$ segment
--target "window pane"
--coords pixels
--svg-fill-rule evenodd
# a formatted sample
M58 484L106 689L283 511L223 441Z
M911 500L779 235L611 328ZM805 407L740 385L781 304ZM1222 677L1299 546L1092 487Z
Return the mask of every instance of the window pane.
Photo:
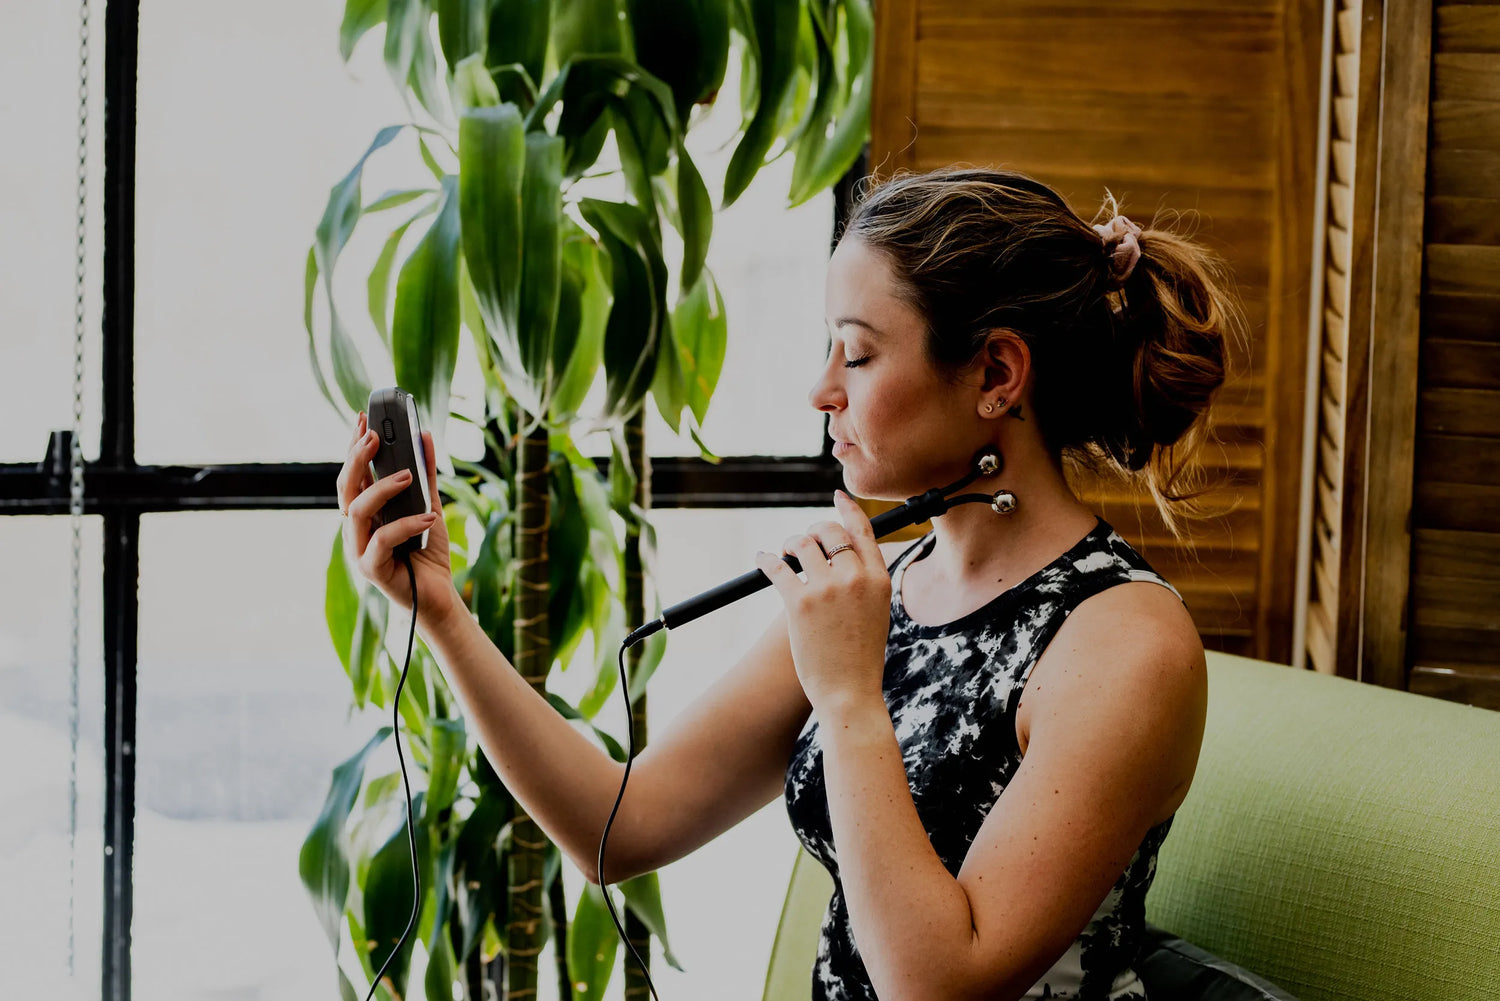
M829 348L823 320L824 284L833 226L834 197L828 189L793 209L786 208L793 161L789 153L758 172L747 190L728 209L716 212L707 265L723 293L729 328L723 368L705 417L702 435L707 446L718 455L817 455L821 452L824 418L808 404L808 394ZM723 85L713 106L696 110L686 144L717 208L740 121L739 60L731 57ZM699 450L685 429L676 437L652 403L646 415L647 448L655 455L699 455ZM681 244L670 227L664 227L664 250L674 289L680 272ZM608 437L600 432L579 443L585 455L609 455ZM603 404L602 380L584 408L586 412ZM618 163L611 140L600 163ZM619 184L596 196L621 198Z
M326 512L217 512L143 516L141 537L138 756L133 953L133 996L171 1001L219 997L254 999L330 997L336 977L330 948L297 873L298 853L327 792L332 770L390 718L385 710L370 710L345 721L351 694L324 619L324 579L338 518ZM370 776L400 767L389 741L369 759Z
M232 9L180 0L145 0L141 16L139 107L137 285L138 454L142 463L324 461L348 433L319 390L312 372L302 314L303 265L331 186L351 169L382 126L410 120L382 64L381 28L362 38L347 69L337 52L342 0L282 1ZM834 201L828 191L790 211L783 208L793 162L785 156L761 172L736 205L717 216L709 263L724 291L731 330L722 376L705 420L705 442L720 454L818 454L824 421L805 400L827 346L820 313ZM340 257L333 286L341 315L376 386L395 384L388 356L367 314L365 281L388 235L413 209L405 206L364 218ZM688 144L717 203L739 118L736 59L712 113L695 125ZM368 203L388 189L430 186L432 182L409 129L366 161L362 190ZM477 417L483 394L473 347L466 335L460 350L453 409ZM648 417L650 447L655 454L698 454L691 438L673 436L653 406ZM453 421L446 451L476 459L483 449L471 425ZM327 307L320 294L314 313L317 341L336 398L327 356ZM424 219L409 230L398 264L428 224ZM675 279L680 252L668 227L668 259ZM584 451L607 455L607 437L594 434ZM591 404L603 402L602 377Z
M11 905L0 909L0 937L6 957L26 957L26 963L8 962L0 980L5 996L72 998L99 997L103 887L103 686L101 580L101 519L92 515L81 521L76 862L73 875L74 927L74 977L66 975L69 929L70 707L72 637L71 518L11 516L0 518L0 547L12 572L0 576L0 757L7 764L0 788L0 882Z
M410 120L382 63L381 28L365 36L346 68L338 51L343 0L285 0L234 6L177 0L145 0L141 6L138 131L137 340L138 456L143 463L325 461L341 455L351 429L324 399L313 375L302 314L305 258L332 186L351 170L381 128ZM408 205L365 217L337 262L335 292L342 317L361 354L374 387L394 385L393 369L366 310L366 280L387 235L415 209ZM409 128L367 160L361 189L368 204L390 189L432 186L434 180L419 157L416 136ZM327 306L320 293L313 319L329 388L344 409L328 361ZM426 224L416 224L402 258ZM477 439L459 454L480 455Z
M0 427L0 463L38 463L44 456L50 430L72 427L77 253L80 10L76 3L4 3L0 5L0 122L9 138L0 161L0 307L0 372L8 373L6 419ZM82 446L87 459L97 459L98 448L103 162L103 4L96 4L91 14L88 77L88 181L86 190L85 341Z

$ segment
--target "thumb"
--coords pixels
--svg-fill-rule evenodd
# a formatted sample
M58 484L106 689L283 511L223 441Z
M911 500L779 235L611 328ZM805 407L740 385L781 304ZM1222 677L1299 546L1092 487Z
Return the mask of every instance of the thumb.
M430 492L429 511L441 514L442 505L438 483L436 458L431 433L424 430L421 434L424 441L424 450L427 469L427 478Z

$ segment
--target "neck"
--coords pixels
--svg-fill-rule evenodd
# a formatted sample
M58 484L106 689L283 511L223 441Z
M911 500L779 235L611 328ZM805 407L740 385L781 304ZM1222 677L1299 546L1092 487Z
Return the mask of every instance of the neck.
M1010 490L1018 500L1013 512L1001 515L988 505L977 503L959 504L931 520L937 537L932 552L926 559L930 570L957 584L987 585L997 580L1015 583L1058 557L1097 525L1096 515L1076 499L1060 471L1043 451L1014 444L1006 445L1004 470L998 475L980 478L960 493Z

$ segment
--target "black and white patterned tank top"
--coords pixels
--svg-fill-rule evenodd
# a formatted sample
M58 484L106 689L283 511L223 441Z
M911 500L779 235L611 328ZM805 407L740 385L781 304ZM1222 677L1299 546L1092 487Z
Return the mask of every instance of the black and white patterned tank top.
M980 608L953 621L936 625L915 624L906 614L900 597L905 567L931 553L937 535L931 531L901 553L891 565L892 598L883 687L916 808L935 851L955 879L978 830L1022 760L1015 730L1017 703L1035 663L1068 614L1082 601L1113 585L1138 580L1156 581L1181 595L1101 517L1094 528L1065 554ZM1134 968L1144 929L1144 899L1154 875L1157 852L1174 819L1170 816L1147 832L1133 857L1076 941L1024 997L1112 1001L1148 1001ZM799 734L785 777L785 799L794 831L806 850L830 872L835 888L822 922L812 978L812 1001L875 1001L876 996L854 940L833 842L818 724L814 714Z

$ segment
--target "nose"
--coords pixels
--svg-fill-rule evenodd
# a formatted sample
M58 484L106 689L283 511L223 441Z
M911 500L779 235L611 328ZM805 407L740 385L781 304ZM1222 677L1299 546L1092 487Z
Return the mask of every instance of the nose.
M840 363L839 357L835 354L829 360L810 390L808 396L809 403L815 410L830 411L839 409L846 405L846 397L839 380L831 375L834 371L834 366Z

